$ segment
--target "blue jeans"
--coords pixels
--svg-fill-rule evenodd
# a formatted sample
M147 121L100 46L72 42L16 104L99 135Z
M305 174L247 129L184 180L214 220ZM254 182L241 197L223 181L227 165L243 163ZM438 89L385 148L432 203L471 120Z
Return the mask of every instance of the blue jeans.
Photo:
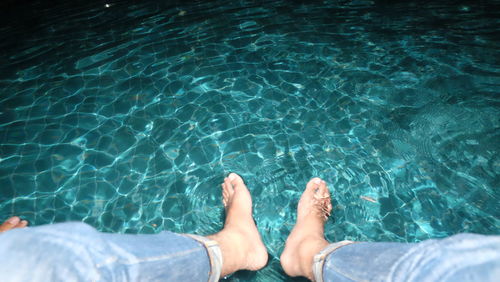
M64 223L21 229L16 229L0 234L0 273L2 280L11 281L218 281L222 264L222 257L217 243L203 237L163 232L153 235L108 234L99 232L84 223ZM354 243L345 241L332 244L315 256L313 268L316 280L321 281L490 281L500 276L500 236L486 236L470 234L463 234L440 240L429 240L416 244L390 243Z
M151 281L218 281L222 264L222 257L217 243L200 236L182 235L166 231L152 235L115 234L98 232L87 224L72 222L11 230L0 234L0 281Z
M343 241L331 244L314 257L313 270L316 281L439 281L499 281L500 275L500 236L489 236L473 234L461 234L438 240L428 240L418 243L390 243L386 242L376 243Z

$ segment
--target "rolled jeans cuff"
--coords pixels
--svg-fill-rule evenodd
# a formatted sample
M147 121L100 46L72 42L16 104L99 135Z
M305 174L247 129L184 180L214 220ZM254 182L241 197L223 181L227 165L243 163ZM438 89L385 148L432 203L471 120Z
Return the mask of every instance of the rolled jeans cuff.
M323 282L323 267L327 256L339 248L350 244L357 243L352 241L351 241L346 240L342 241L330 244L313 257L313 273L315 281L319 282Z
M221 251L218 243L215 241L202 236L190 234L183 234L183 235L191 238L197 241L202 244L206 248L210 261L211 269L208 280L210 282L215 282L219 280L221 273L223 262L222 252Z

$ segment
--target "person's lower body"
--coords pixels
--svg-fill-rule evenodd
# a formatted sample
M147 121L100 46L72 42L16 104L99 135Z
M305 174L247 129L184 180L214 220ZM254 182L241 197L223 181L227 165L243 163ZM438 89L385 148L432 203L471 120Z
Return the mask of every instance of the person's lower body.
M167 278L171 281L218 281L222 266L222 255L217 242L201 236L185 235L178 234L167 231L152 235L142 235L102 233L83 223L67 223L48 225L10 231L0 235L0 272L7 281L163 281Z
M0 272L7 281L168 281L215 281L228 274L241 269L258 270L266 265L267 253L252 217L252 201L248 190L240 177L230 173L222 185L223 202L226 210L226 220L223 229L218 233L204 237L167 232L151 235L108 234L98 232L90 226L80 223L70 223L42 226L29 229L22 229L26 224L16 217L14 222L7 221L2 228L10 231L0 234ZM491 281L500 276L500 237L464 234L440 240L429 240L417 244L350 242L346 241L329 244L324 237L324 224L330 213L332 206L329 192L325 182L318 178L313 178L307 185L297 208L297 222L286 242L281 261L284 271L291 276L304 276L312 280L327 281Z
M263 244L252 216L252 202L250 194L241 177L231 172L222 185L222 196L226 214L225 226L220 232L205 237L187 234L178 234L166 231L153 235L114 234L97 232L94 228L82 223L68 223L48 225L22 229L26 224L20 224L19 217L14 217L16 225L6 222L4 229L9 230L0 234L0 274L8 281L216 281L220 278L239 270L258 270L266 265L268 257L267 250Z
M482 281L497 281L500 276L500 236L489 236L474 234L459 234L443 239L428 240L418 243L361 242L344 241L330 244L318 254L313 257L313 272L315 281Z
M281 256L281 264L285 272L291 276L303 276L316 281L494 281L500 277L500 236L488 236L473 234L462 234L439 240L429 240L419 243L377 243L344 241L331 244L324 238L324 224L332 209L329 191L325 182L318 178L313 178L307 185L297 207L297 221L291 233L286 242L285 248Z

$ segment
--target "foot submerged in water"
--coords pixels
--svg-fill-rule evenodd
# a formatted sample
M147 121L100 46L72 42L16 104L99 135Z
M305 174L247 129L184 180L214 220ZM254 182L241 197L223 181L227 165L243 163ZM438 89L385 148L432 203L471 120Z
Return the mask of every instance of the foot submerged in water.
M297 210L297 220L295 225L286 242L285 248L280 258L283 269L290 276L303 276L313 280L312 265L313 257L329 244L324 237L324 224L329 215L332 208L330 195L326 183L319 178L313 178L308 182L299 202Z
M267 264L268 256L267 250L263 243L252 216L252 201L250 193L241 177L234 173L230 173L224 180L222 187L223 202L226 212L226 218L224 228L219 232L213 235L207 237L218 242L223 255L223 264L221 278L238 270L250 270L254 271L262 268Z

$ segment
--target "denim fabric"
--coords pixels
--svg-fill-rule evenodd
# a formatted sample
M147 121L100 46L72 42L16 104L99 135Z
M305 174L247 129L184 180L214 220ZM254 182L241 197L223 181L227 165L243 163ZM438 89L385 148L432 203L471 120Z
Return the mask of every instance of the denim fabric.
M112 234L97 232L94 228L82 223L64 223L21 229L16 229L0 234L0 273L2 281L208 281L211 270L209 257L203 244L191 238L170 232L163 232L151 235Z
M418 243L369 243L363 242L346 245L335 250L327 256L324 262L322 276L324 281L451 281L499 281L500 273L500 236L488 236L473 234L461 234L439 240L428 240Z

